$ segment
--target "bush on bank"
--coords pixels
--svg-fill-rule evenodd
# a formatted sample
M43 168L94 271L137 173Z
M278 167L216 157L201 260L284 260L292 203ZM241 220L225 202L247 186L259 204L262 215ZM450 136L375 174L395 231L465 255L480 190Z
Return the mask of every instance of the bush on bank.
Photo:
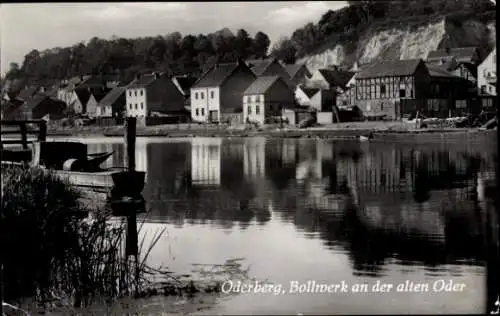
M3 275L4 301L10 301L22 298L34 298L45 301L54 297L65 298L75 307L88 305L96 297L112 298L130 291L139 274L131 274L129 262L124 259L121 242L124 237L124 225L110 227L105 214L96 212L91 221L82 219L75 215L88 211L79 201L80 193L53 174L43 169L16 166L12 167L2 168L2 207L0 221L0 244Z

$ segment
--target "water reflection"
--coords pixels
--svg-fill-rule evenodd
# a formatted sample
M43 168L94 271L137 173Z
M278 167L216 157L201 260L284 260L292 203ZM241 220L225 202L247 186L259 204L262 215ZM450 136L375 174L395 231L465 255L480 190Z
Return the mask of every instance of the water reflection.
M439 265L448 264L482 265L485 258L485 209L482 205L479 184L486 177L493 177L496 157L491 153L452 146L440 148L383 144L364 144L348 141L275 140L262 138L234 139L194 138L175 142L148 143L138 149L138 168L149 172L144 194L152 213L152 220L173 223L179 227L186 225L203 225L232 230L239 229L244 230L253 225L268 225L272 220L293 224L297 231L307 238L320 239L327 249L347 253L355 275L377 276L384 275L386 266L395 263L410 267L416 263L426 265L428 275L439 275ZM121 144L91 145L92 151L116 150L112 165L118 165L123 159L123 149Z

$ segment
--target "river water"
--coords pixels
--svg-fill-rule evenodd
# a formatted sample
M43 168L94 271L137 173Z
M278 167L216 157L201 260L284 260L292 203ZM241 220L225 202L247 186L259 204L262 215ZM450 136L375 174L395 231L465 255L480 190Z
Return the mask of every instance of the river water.
M227 259L240 258L252 277L282 285L283 290L278 296L271 293L243 293L218 300L209 313L230 314L323 314L484 313L486 300L486 212L480 186L485 179L495 179L496 144L436 144L430 145L392 144L304 139L239 138L235 139L205 138L164 139L141 138L137 140L136 169L148 172L144 194L150 211L144 231L149 233L161 227L167 227L167 232L149 255L151 264L167 266L177 273L191 273L195 264L223 264ZM86 139L90 152L115 151L113 159L107 162L107 166L122 166L124 157L121 138ZM307 288L308 281L318 284L341 284L337 293L313 293L311 285ZM389 291L381 292L373 287L376 283L393 285ZM305 293L292 293L302 283Z

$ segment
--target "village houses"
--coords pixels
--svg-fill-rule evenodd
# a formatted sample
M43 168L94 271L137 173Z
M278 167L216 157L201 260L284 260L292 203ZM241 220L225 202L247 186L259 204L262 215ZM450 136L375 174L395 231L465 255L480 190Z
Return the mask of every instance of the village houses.
M152 74L146 74L138 76L135 80L128 85L126 91L126 116L140 117L145 123L145 118L150 116L166 114L179 114L184 112L184 97L179 90L167 75L156 72Z
M274 117L280 117L282 109L293 106L294 102L294 93L290 86L279 76L263 76L258 78L243 92L243 118L245 122L255 122L261 124L267 123L269 118Z
M124 86L119 86L114 88L108 93L106 95L99 103L96 108L96 117L123 117L125 109L126 99L125 93L127 88Z
M486 111L497 111L493 106L497 100L496 83L496 78L497 74L496 71L497 63L496 46L478 67L478 79L477 81L479 98L481 102L481 108Z
M411 59L409 60L403 60L385 61L373 64L361 70L356 76L356 105L361 111L365 118L379 119L383 118L394 119L400 119L405 113L414 113L419 109L424 108L426 90L430 79L429 73L422 59Z
M312 74L311 73L305 64L301 63L296 63L298 64L294 64L284 65L285 69L289 75L290 77L290 81L292 82L292 86L295 88L300 85L304 85L309 78L310 78Z
M194 122L220 122L224 120L229 120L234 116L238 117L243 111L242 101L243 93L253 82L257 77L243 61L240 60L235 63L225 63L217 64L213 66L201 76L191 89L191 117Z
M290 76L283 65L275 58L269 58L267 59L247 60L247 64L257 77L264 76L280 76L284 81L287 84L291 87L294 87Z
M97 108L100 101L107 95L110 90L109 88L105 88L103 87L99 89L95 89L92 91L90 91L89 99L88 100L85 107L85 112L84 112L87 116L92 118L97 116Z

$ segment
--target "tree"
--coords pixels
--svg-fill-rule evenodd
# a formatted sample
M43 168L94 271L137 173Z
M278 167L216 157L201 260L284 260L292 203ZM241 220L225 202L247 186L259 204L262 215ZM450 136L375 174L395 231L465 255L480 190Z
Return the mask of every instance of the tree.
M252 40L249 35L244 29L239 29L236 36L234 45L235 53L242 58L246 59L250 56L252 48Z
M253 49L252 49L254 57L259 58L263 58L267 56L267 54L270 44L270 40L268 36L264 33L260 31L255 34L253 41Z
M281 37L273 46L271 54L273 56L287 64L291 64L295 63L297 50L293 43L289 38L285 37Z

